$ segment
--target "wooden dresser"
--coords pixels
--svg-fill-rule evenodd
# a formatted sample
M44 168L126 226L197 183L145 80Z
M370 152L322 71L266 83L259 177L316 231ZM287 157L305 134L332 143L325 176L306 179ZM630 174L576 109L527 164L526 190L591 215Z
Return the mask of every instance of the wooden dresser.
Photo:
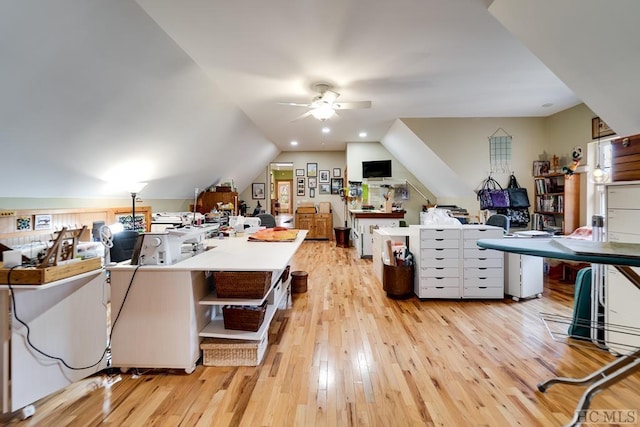
M297 229L308 230L307 239L321 239L332 240L333 232L333 215L330 208L324 205L317 209L313 206L299 206L295 215L295 226Z

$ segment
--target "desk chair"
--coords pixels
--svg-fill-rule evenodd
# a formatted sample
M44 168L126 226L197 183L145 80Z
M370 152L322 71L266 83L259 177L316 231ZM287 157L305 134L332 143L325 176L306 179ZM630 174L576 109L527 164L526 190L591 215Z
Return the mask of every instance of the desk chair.
M264 214L258 214L257 217L260 218L261 224L261 226L265 226L267 228L271 228L276 227L276 220L274 216L270 214L266 213L262 213Z
M503 228L508 234L510 226L510 221L508 217L506 215L502 214L494 214L489 217L486 221L486 225L497 226Z

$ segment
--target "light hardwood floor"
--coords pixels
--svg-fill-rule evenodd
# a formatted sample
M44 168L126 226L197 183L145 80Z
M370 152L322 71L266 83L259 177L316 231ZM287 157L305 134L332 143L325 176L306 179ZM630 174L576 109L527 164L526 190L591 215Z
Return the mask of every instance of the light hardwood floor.
M139 426L143 425L176 426L561 426L569 420L584 387L554 385L544 395L536 390L536 383L555 375L583 376L613 357L600 350L566 345L552 340L539 316L539 312L571 313L573 285L557 283L547 286L542 299L514 301L419 301L416 297L401 301L387 298L371 271L371 261L358 259L354 249L336 248L333 242L305 242L291 264L294 270L308 271L308 293L293 295L293 307L278 314L270 330L268 351L260 367L199 367L190 375L179 372L156 370L92 377L38 403L35 416L25 421L5 420L7 424L18 426L92 426L96 425ZM640 409L640 380L636 377L625 380L598 394L592 402L591 409Z

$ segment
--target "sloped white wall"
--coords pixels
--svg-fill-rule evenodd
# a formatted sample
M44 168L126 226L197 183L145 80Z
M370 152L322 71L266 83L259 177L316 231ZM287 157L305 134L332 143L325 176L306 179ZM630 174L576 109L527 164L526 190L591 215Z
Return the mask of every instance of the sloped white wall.
M636 0L605 1L599 0L494 0L489 10L507 30L519 39L587 105L620 135L631 135L640 133L640 86L637 82L640 71L640 60L637 29L637 21L640 14L640 2Z
M118 181L145 181L149 183L142 193L144 198L185 199L193 197L195 187L203 188L221 179L232 178L241 189L278 153L278 149L258 131L244 113L226 99L207 76L134 1L81 2L69 0L50 2L4 2L0 3L0 136L2 151L3 176L10 177L0 188L0 197L71 198L95 198L126 197L121 186L108 185Z

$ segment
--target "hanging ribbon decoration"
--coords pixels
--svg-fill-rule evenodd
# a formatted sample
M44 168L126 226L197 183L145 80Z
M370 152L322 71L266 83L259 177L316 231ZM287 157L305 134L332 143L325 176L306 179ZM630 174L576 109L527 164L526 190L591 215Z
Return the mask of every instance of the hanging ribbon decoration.
M512 136L507 133L504 129L498 128L492 135L488 137L490 148L490 171L500 173L509 173L511 170L512 146ZM501 131L505 134L500 136L496 135Z

